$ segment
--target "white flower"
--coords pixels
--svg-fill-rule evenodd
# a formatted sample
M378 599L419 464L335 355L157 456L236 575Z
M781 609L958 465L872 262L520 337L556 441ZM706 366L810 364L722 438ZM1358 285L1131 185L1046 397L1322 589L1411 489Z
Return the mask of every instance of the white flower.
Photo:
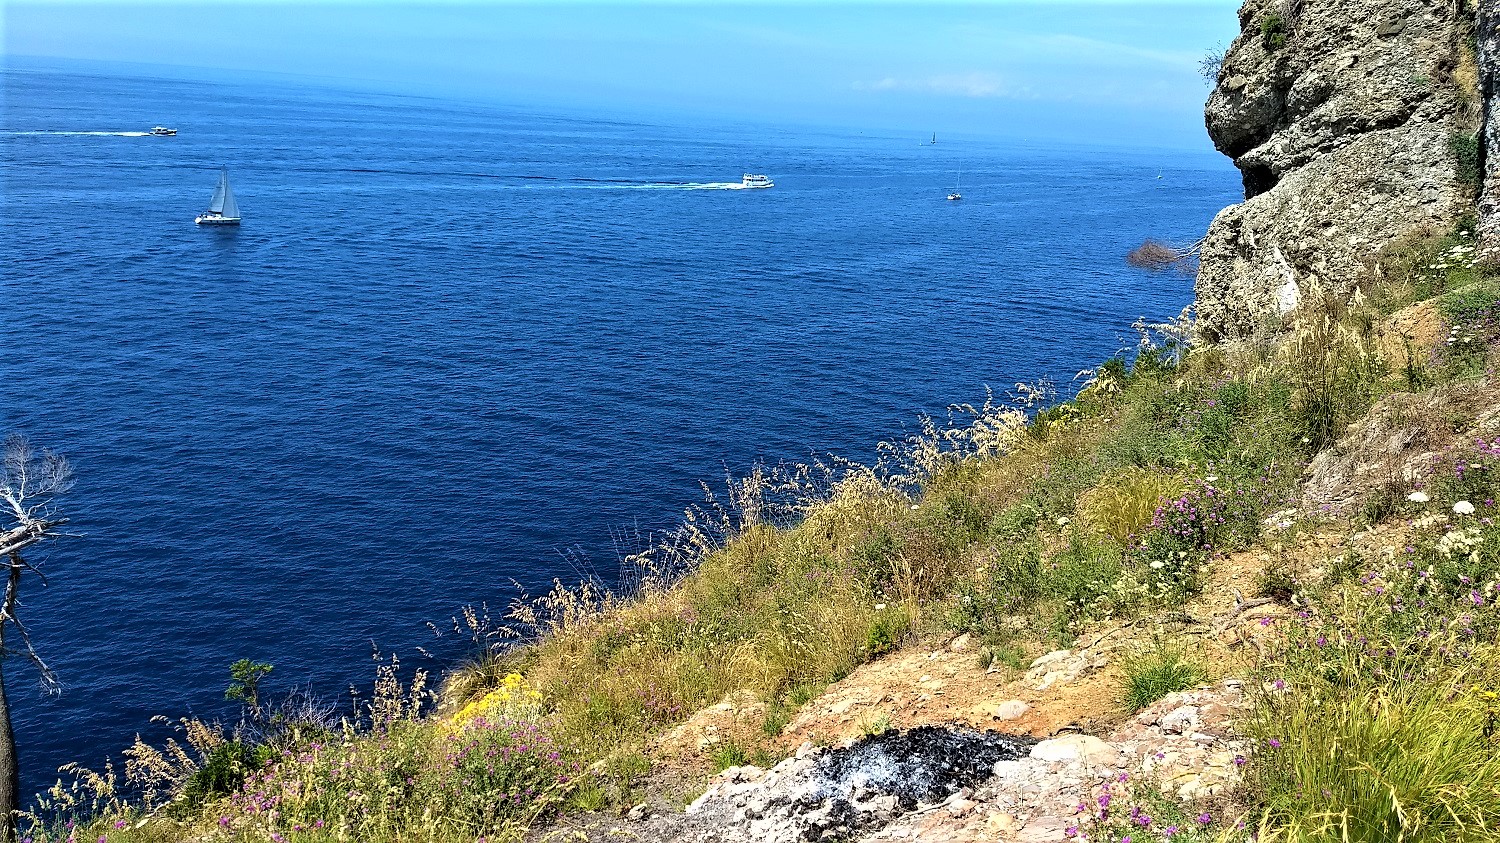
M1421 491L1415 491L1407 496L1407 500L1417 503L1425 503L1430 500L1429 496L1425 493Z
M1472 515L1475 511L1475 507L1471 502L1464 500L1456 502L1453 506L1453 510L1456 514L1463 515Z
M1056 521L1057 526L1061 527L1067 525L1069 522L1069 518L1065 517L1059 517Z
M1165 563L1158 560L1150 563L1150 568L1157 570L1161 570L1165 567Z
M1204 481L1208 483L1213 483L1218 481L1218 475L1210 475L1206 477L1205 476Z

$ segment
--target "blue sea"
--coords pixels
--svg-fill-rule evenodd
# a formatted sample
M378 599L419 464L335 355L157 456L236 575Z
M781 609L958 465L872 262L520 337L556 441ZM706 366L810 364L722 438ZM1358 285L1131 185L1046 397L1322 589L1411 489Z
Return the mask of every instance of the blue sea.
M1130 343L1132 320L1173 316L1192 300L1190 279L1130 270L1121 257L1147 235L1190 242L1240 190L1233 167L1209 152L1098 148L927 134L613 117L349 91L300 82L202 82L13 65L3 73L0 275L6 327L0 361L0 432L22 432L73 460L78 484L62 503L77 534L33 554L50 579L26 583L24 617L67 688L55 699L35 694L23 660L6 662L27 788L43 786L62 762L102 763L159 715L227 716L227 664L242 657L274 663L271 691L307 686L332 698L371 682L374 649L435 670L462 653L461 641L433 636L464 604L504 605L517 582L532 588L592 572L610 580L641 533L669 525L727 472L833 452L861 460L926 414L1043 376L1061 383ZM225 165L245 219L237 230L196 226ZM733 190L747 170L774 178L772 190ZM179 128L177 137L143 136L156 123Z

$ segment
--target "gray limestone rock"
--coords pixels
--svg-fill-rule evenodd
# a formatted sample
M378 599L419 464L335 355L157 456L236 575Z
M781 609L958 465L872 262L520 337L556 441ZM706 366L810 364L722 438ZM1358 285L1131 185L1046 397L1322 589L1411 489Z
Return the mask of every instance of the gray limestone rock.
M1453 0L1246 0L1239 13L1242 31L1226 55L1217 86L1205 107L1208 131L1219 150L1232 157L1242 174L1247 201L1221 211L1208 231L1196 286L1199 326L1210 340L1242 338L1279 326L1282 317L1313 289L1344 296L1371 273L1374 258L1383 247L1422 229L1448 227L1470 197L1458 180L1450 138L1463 127L1462 81L1458 77L1474 15ZM1268 27L1285 40L1279 44L1265 35Z

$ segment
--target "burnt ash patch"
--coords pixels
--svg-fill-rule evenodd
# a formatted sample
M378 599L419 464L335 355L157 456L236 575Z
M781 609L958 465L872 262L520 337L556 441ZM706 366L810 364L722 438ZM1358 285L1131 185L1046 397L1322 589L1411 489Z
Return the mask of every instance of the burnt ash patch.
M962 728L923 726L908 730L891 731L870 737L849 747L832 750L818 758L813 775L821 779L829 797L852 797L873 791L897 797L903 811L914 810L920 803L937 804L962 788L972 787L990 777L996 761L1024 758L1034 744L1033 740Z
M674 840L698 843L791 843L852 840L878 830L910 812L962 795L991 777L995 762L1028 756L1034 740L957 727L924 726L908 730L886 732L843 747L818 750L808 747L766 771L751 767L726 769L721 782L708 790L678 818L664 818L657 830Z

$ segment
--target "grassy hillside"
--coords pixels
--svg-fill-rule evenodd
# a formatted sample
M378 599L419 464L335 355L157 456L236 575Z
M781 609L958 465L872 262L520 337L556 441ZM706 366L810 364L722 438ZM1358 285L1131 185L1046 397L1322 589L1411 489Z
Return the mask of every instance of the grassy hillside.
M1140 348L1099 366L1076 397L1059 402L1041 385L929 424L873 466L833 464L755 473L689 513L680 531L637 560L638 584L627 594L581 585L515 604L498 623L469 617L483 651L433 689L394 662L382 669L371 701L354 716L336 719L306 701L251 706L238 726L182 721L182 743L128 750L123 771L85 772L45 797L23 824L32 841L492 841L518 838L558 814L629 807L640 775L654 765L652 738L733 692L748 691L766 702L760 733L713 749L719 767L784 753L774 739L800 706L859 665L915 641L969 632L984 662L1019 668L1104 621L1159 616L1195 597L1225 554L1256 548L1273 561L1254 588L1298 613L1274 646L1236 666L1263 688L1244 727L1261 747L1248 762L1244 822L1266 837L1306 840L1488 840L1500 837L1500 754L1497 750L1500 529L1494 523L1500 440L1484 431L1500 327L1500 272L1474 262L1470 231L1413 241L1382 257L1384 282L1347 303L1309 295L1282 336L1258 345L1194 347L1188 323L1141 327ZM1372 409L1409 408L1393 424L1451 438L1410 476L1391 452L1364 455L1378 470L1337 474L1355 439L1339 440ZM1405 542L1375 556L1316 566L1294 551L1308 525L1357 533L1379 522L1398 530ZM1130 667L1122 697L1139 706L1202 678L1190 651L1168 642ZM1355 490L1346 507L1321 504L1304 493L1308 464L1321 453L1320 470ZM1130 829L1101 823L1093 839L1123 839Z

